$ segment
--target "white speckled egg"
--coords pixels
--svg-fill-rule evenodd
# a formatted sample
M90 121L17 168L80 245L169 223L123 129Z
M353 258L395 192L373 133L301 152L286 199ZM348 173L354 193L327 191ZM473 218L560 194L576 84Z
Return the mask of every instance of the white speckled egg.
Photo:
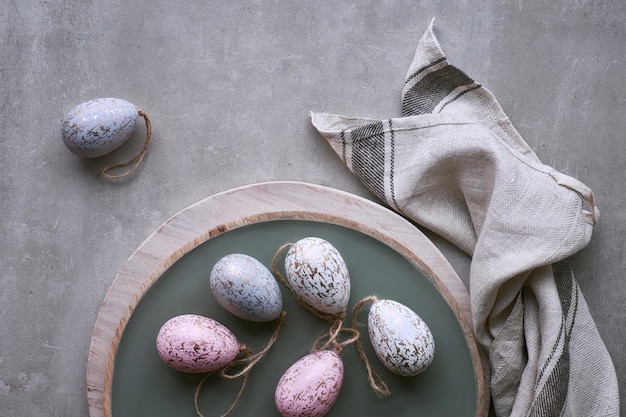
M433 360L435 351L435 345L433 336L428 326L413 310L398 302L391 300L377 300L372 306L368 315L368 331L370 340L378 358L390 371L403 376L414 376L425 370Z
M67 148L77 155L84 158L92 158L102 156L115 150L128 140L136 128L136 119L139 113L137 108L129 102L121 99L111 98L101 98L82 103L73 108L65 117L62 124L62 137Z
M295 242L289 250L285 258L285 270L287 279L292 289L304 302L317 311L328 314L335 315L346 312L347 306L349 301L351 284L348 269L344 260L336 248L325 240L315 237L308 237Z
M229 364L239 354L240 346L234 334L225 326L214 320L200 315L187 314L174 317L167 321L161 328L157 336L156 343L158 354L164 363L175 370L187 373L205 373L220 369Z
M228 311L241 318L258 322L266 322L276 319L283 309L282 296L279 285L273 275L263 264L253 257L243 254L230 254L221 258L214 266L210 274L210 286L213 294L218 303Z
M295 362L282 376L277 385L275 393L275 404L282 417L320 417L327 414L339 395L343 383L344 369L342 360L336 352L331 350L321 350L307 355Z

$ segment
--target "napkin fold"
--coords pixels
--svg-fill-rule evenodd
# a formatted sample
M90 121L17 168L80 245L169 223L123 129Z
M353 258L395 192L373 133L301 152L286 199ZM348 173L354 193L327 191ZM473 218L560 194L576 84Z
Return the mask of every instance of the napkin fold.
M566 260L589 243L598 215L591 190L578 180L543 164L513 126L491 93L448 62L434 34L432 22L419 43L402 90L402 117L379 120L312 112L312 123L349 168L374 195L395 211L445 238L471 256L469 287L475 337L487 355L492 404L497 416L619 416L619 396L614 365L598 332L582 293Z

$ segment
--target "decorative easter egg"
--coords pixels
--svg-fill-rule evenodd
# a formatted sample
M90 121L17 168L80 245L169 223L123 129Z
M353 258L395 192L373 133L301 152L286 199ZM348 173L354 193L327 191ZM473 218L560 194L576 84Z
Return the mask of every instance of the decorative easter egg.
M137 108L129 102L121 99L111 98L101 98L82 103L71 110L65 117L62 124L62 137L67 148L77 155L84 158L92 158L102 156L115 150L128 140L136 128L136 120L139 113Z
M414 376L425 370L433 360L435 351L435 345L433 336L428 326L413 310L398 302L391 300L377 300L370 309L368 316L368 331L371 342L377 356L387 369L399 375L406 376Z
M273 275L263 264L253 257L243 254L230 254L221 258L213 267L210 274L210 288L217 302L228 311L241 318L258 322L266 322L276 319L280 314L283 307L282 296L279 285Z
M277 385L275 393L275 404L282 417L320 417L326 415L339 396L342 385L344 372L343 362L340 357L334 350L321 350L307 355L295 362L282 376Z
M303 301L315 310L324 313L334 315L345 314L349 300L351 284L348 269L344 260L338 250L327 241L316 237L308 237L298 241L291 246L285 257L285 273L292 290Z
M214 320L200 315L187 314L174 317L167 321L161 328L157 336L156 343L158 354L164 363L175 370L187 373L204 373L223 368L236 358L240 350L240 346L234 334L225 326Z

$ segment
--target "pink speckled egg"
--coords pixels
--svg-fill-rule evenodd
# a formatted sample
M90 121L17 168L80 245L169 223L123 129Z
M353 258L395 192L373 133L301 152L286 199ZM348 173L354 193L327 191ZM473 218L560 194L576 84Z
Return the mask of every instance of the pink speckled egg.
M322 350L305 356L293 364L283 375L279 381L275 393L275 404L282 417L320 417L326 415L339 395L343 380L344 368L342 360L336 352L331 350Z
M187 314L174 317L167 321L161 328L157 336L156 343L158 354L164 363L175 370L187 373L205 373L220 369L229 364L239 354L240 346L236 337L228 328L214 320L200 315Z

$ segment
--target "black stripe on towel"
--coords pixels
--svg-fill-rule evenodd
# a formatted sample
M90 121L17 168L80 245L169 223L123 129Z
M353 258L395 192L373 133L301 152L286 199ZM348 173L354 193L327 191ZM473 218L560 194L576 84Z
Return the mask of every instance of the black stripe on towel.
M421 73L434 66L440 63L445 61L447 59L444 57L438 59L431 63L419 69L406 79L405 84L409 82L414 78L421 74Z
M537 393L531 411L530 417L549 417L562 415L563 410L568 392L568 387L570 368L570 356L569 349L572 330L575 323L578 306L578 288L568 264L563 261L553 265L553 273L562 308L562 323L559 338L555 343L551 354L539 375L538 382L543 379L548 364L556 362L539 393ZM560 356L555 358L558 347L562 342L562 350Z
M351 131L352 145L352 169L354 173L372 193L382 200L384 200L384 163L385 159L384 150L384 134L382 122L375 122L355 129Z
M393 122L391 118L388 121L389 126L390 140L390 165L389 184L391 199L396 210L402 212L396 200L395 191L395 136L393 128Z
M463 72L450 64L440 69L432 72L426 75L412 87L407 91L403 98L402 111L403 115L406 116L432 113L438 104L452 92L456 89L464 86L474 84L474 81ZM415 73L416 74L424 70L425 68ZM455 99L461 96L456 96Z
M347 162L346 155L346 146L347 148L345 137L345 131L341 131L340 134L340 139L342 143L342 159L344 162L345 163Z

